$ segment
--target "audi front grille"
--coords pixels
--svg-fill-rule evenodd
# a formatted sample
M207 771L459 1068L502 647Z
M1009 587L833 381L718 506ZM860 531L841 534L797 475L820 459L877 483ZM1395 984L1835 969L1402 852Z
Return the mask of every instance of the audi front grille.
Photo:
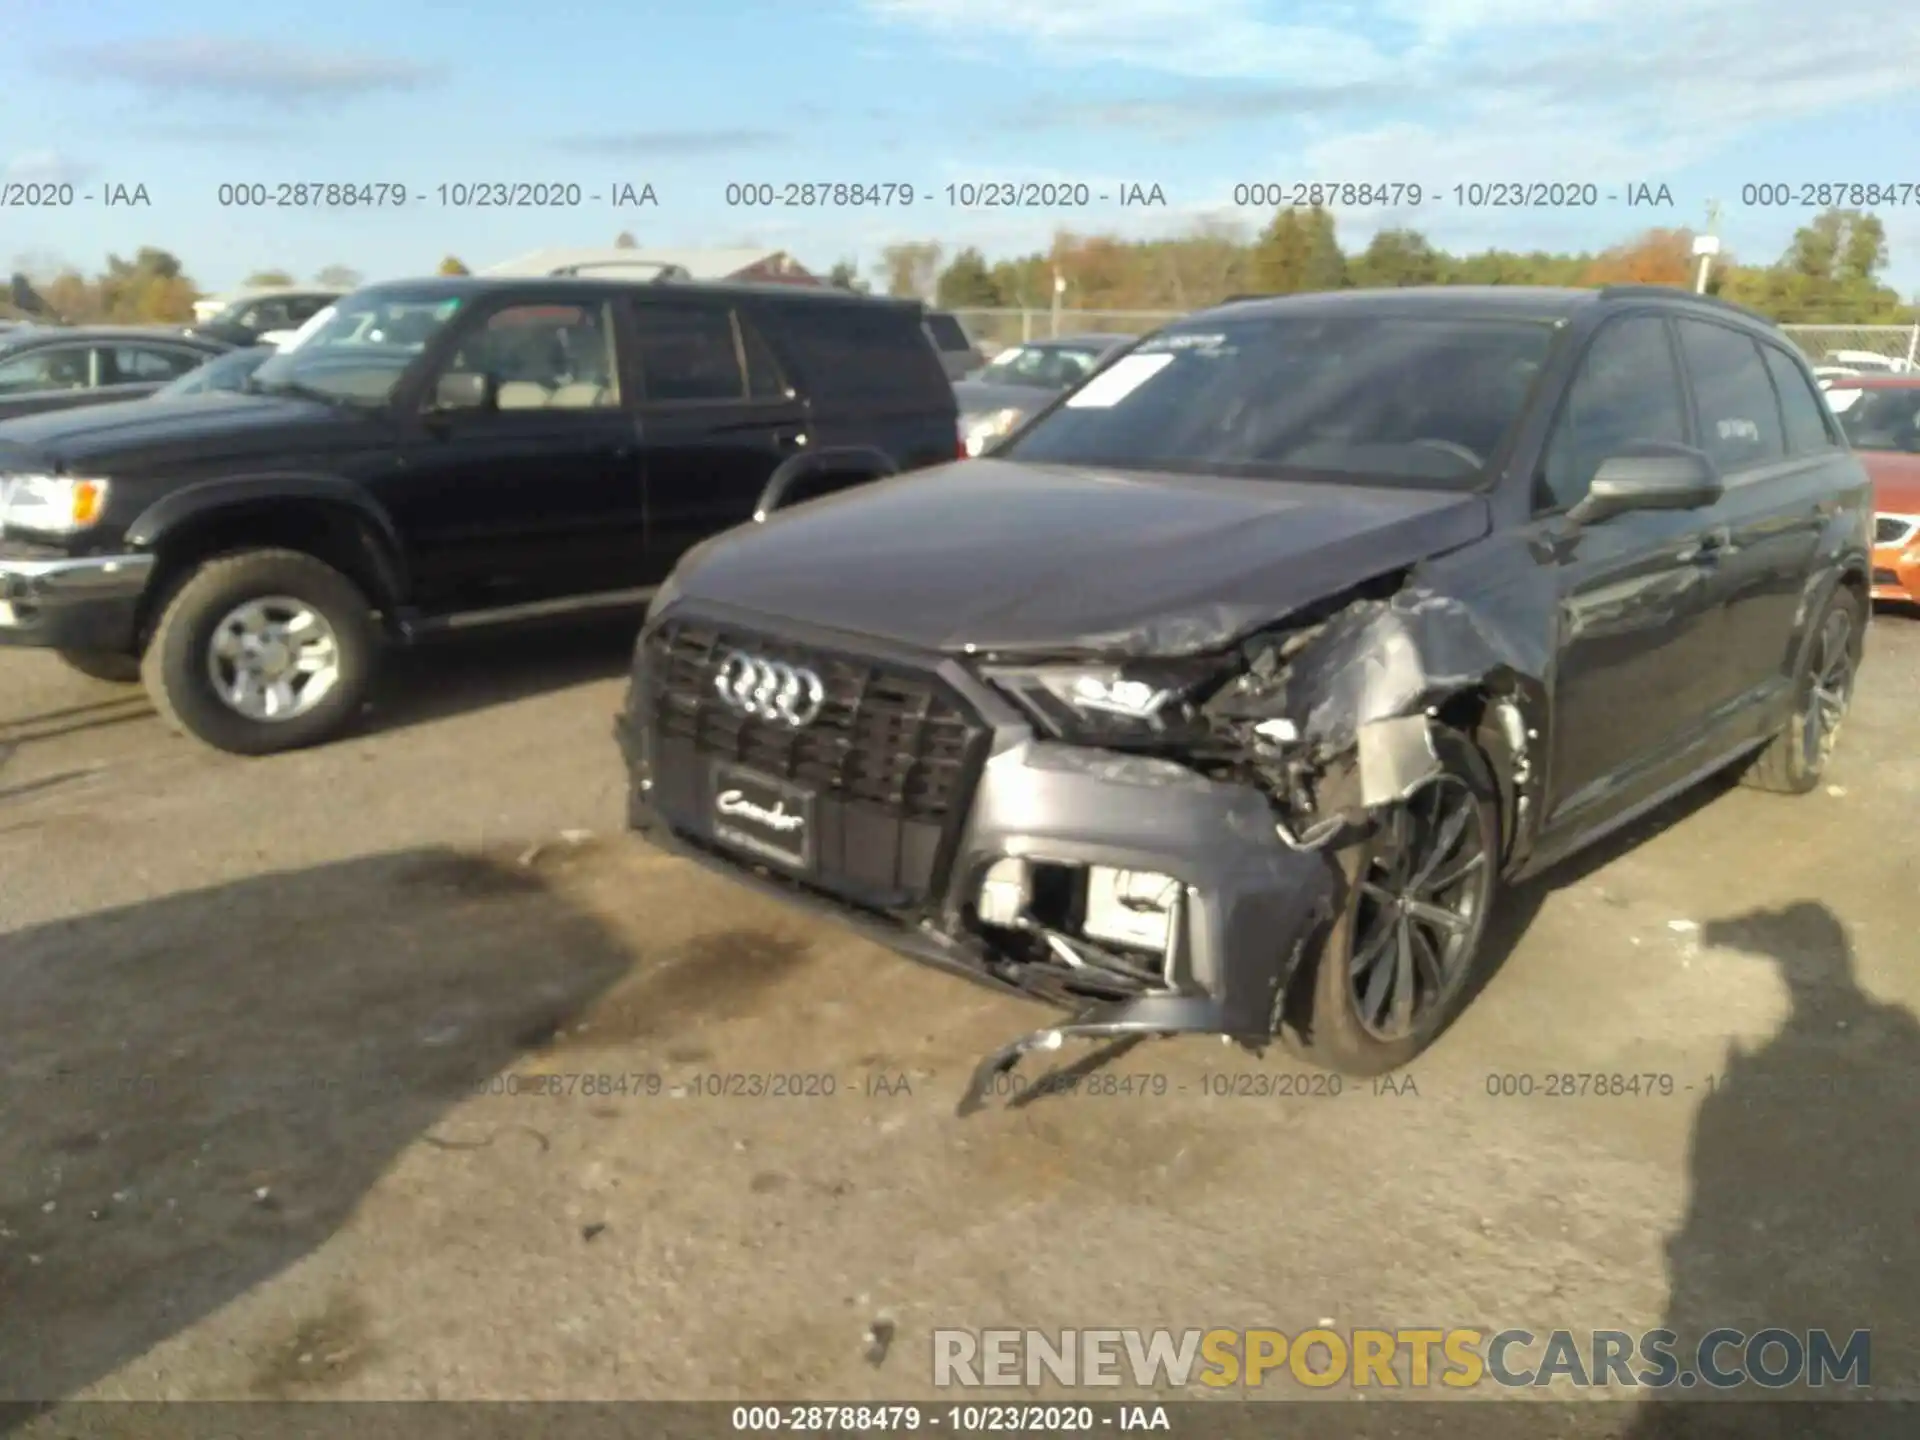
M648 636L644 656L646 718L652 732L653 802L674 825L703 833L707 765L718 760L811 788L819 798L819 863L811 882L880 908L901 909L927 901L965 821L974 777L982 760L987 727L937 676L775 638L686 621L668 621ZM817 713L804 725L738 713L715 686L730 658L739 655L812 673L822 682Z
M1907 516L1881 514L1876 517L1874 536L1874 543L1878 546L1899 545L1909 540L1920 527L1920 518Z

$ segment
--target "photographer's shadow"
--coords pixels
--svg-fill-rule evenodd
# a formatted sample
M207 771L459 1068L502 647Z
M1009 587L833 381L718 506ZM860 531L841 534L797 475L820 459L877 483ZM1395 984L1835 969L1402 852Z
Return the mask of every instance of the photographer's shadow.
M1836 1376L1820 1391L1801 1384L1775 1392L1750 1383L1727 1395L1738 1400L1920 1398L1920 1024L1907 1009L1878 1001L1859 989L1851 940L1838 918L1822 904L1804 902L1707 924L1704 942L1772 960L1787 988L1792 1009L1776 1035L1754 1050L1735 1046L1699 1106L1690 1148L1691 1198L1685 1221L1668 1242L1670 1300L1664 1326L1678 1335L1676 1354L1687 1369L1700 1337L1714 1329L1827 1331L1834 1351L1844 1356L1854 1331L1870 1331L1869 1390ZM1853 1412L1842 1419L1787 1404L1725 1411L1692 1403L1714 1393L1704 1380L1642 1411L1631 1433L1639 1440L1681 1435L1804 1436L1824 1433L1827 1422L1846 1435L1911 1432L1911 1412ZM1717 1354L1722 1371L1748 1367L1740 1346L1728 1346ZM1783 1369L1778 1347L1765 1360Z

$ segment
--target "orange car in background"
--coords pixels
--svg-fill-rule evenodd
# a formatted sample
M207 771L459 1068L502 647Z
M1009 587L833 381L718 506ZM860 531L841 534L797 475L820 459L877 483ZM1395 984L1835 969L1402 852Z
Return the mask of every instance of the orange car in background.
M1874 482L1876 516L1872 562L1872 594L1875 599L1920 604L1920 374L1883 377L1837 377L1826 383L1827 400Z

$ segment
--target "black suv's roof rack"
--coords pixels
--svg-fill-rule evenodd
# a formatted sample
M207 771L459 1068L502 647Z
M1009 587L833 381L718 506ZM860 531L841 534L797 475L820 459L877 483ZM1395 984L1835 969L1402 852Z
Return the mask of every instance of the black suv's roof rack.
M1617 284L1600 287L1599 297L1602 301L1656 298L1674 300L1728 310L1772 326L1778 325L1773 318L1745 305L1716 296L1668 285L1652 284Z

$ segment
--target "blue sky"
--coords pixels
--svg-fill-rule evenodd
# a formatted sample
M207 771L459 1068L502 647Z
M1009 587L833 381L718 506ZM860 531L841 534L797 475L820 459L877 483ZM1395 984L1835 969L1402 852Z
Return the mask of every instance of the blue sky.
M174 250L203 287L224 287L263 267L306 275L337 262L377 279L423 271L451 252L475 268L542 245L603 244L627 228L645 245L770 245L822 270L845 256L872 267L889 241L924 238L1011 254L1041 247L1056 228L1146 236L1220 223L1256 228L1268 212L1232 206L1236 182L1417 182L1429 196L1419 208L1341 211L1342 243L1356 249L1382 224L1414 224L1446 247L1598 248L1652 224L1701 225L1709 199L1723 201L1721 235L1743 258L1772 259L1810 211L1741 204L1744 185L1904 182L1906 205L1880 210L1891 234L1893 283L1920 292L1920 9L1909 0L1855 0L1830 18L1799 0L1246 0L711 0L669 5L583 0L547 7L493 0L242 4L234 0L179 0L161 7L121 0L5 0L9 30L0 54L0 178L147 187L151 208L0 209L0 265L73 263L89 270L146 242ZM1166 209L966 210L945 203L948 183L984 180L1159 184ZM552 181L605 195L617 181L653 184L659 207L492 210L441 207L434 186L473 181ZM393 182L429 199L374 213L221 208L222 182ZM905 181L919 198L909 210L754 210L725 204L728 181ZM1592 183L1606 196L1639 181L1671 188L1671 208L1477 209L1454 201L1452 186L1510 181Z

